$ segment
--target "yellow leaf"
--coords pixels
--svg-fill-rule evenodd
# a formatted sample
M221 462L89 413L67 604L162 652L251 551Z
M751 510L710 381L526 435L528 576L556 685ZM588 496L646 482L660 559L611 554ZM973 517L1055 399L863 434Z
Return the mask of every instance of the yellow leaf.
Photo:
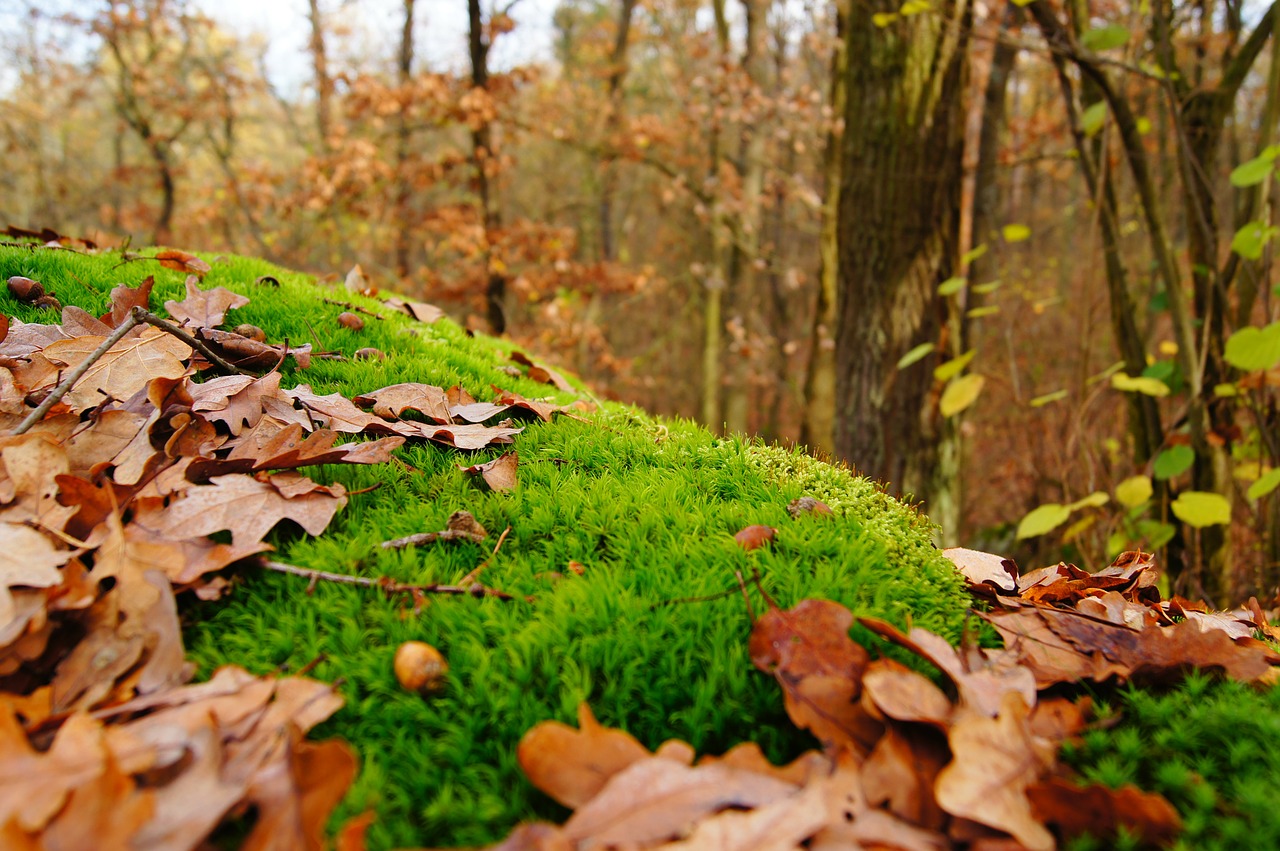
M985 376L978 374L969 374L957 378L949 383L943 393L939 403L940 413L945 417L953 416L965 410L975 402L982 390L985 383Z

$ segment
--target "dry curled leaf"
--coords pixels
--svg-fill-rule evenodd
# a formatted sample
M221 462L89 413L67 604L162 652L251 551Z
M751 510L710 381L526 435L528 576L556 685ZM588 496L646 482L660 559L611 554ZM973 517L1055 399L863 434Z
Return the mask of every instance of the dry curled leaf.
M577 809L594 798L612 777L634 763L650 757L650 751L624 731L605 728L598 723L587 704L581 703L578 710L579 724L576 729L555 721L542 722L528 731L521 740L517 749L518 762L532 784L566 807Z
M180 272L188 272L201 278L211 270L211 266L207 262L188 252L175 249L164 249L156 253L153 259L159 261L161 266Z
M491 490L498 492L504 492L514 490L517 484L517 478L518 458L515 452L508 452L495 459L485 463L461 468L463 472L469 475L480 475Z

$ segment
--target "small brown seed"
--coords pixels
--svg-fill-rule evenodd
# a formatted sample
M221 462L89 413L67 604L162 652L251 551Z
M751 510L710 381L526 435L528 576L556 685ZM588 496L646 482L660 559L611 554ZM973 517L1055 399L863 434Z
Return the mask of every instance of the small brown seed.
M418 641L404 642L397 650L394 659L394 673L400 685L406 689L424 695L435 693L443 689L448 669L448 663L437 649L426 643Z
M363 329L365 323L360 317L350 312L343 312L336 318L339 324L353 331L359 331Z
M383 360L387 357L381 350L371 347L364 347L355 351L354 356L355 360Z
M234 329L235 333L258 342L265 342L266 338L265 332L257 326L249 324L241 324Z
M8 287L11 294L20 301L27 303L32 303L45 296L45 290L40 282L21 276L13 276L8 279Z
M64 308L61 303L53 294L45 294L34 300L33 306L40 308L48 308L59 312Z

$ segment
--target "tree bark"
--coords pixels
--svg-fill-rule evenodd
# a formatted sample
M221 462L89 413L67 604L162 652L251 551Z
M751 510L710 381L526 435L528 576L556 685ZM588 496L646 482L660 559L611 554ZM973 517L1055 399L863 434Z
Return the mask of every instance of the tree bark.
M613 140L621 124L622 112L622 85L626 75L629 34L636 0L621 0L617 30L606 83L607 111L605 122L606 150L612 152L615 147ZM611 153L607 153L601 163L601 184L599 206L600 254L603 262L611 262L617 257L613 230L614 204L617 182L615 158Z
M839 317L836 336L837 406L834 434L837 453L861 472L928 501L935 477L940 429L931 359L897 371L896 361L912 346L940 339L944 315L936 287L956 271L966 70L971 10L966 0L946 0L931 14L900 18L885 28L876 27L869 12L896 13L896 3L875 0L850 17L846 40L848 63L842 175L838 214L839 247Z
M319 0L309 0L309 20L311 29L310 48L316 87L316 126L320 151L326 153L331 149L329 142L331 130L331 105L333 85L329 70L323 17L319 5Z
M403 280L409 278L412 238L411 207L412 187L408 172L408 165L411 149L411 128L409 122L409 91L412 81L412 69L414 57L414 24L415 0L403 0L404 14L400 46L398 56L398 80L400 91L400 100L396 128L396 188L395 195L396 227L395 260L397 275Z
M485 294L488 320L493 334L503 334L507 327L505 306L506 276L494 254L493 245L501 225L500 210L494 196L488 167L494 155L491 124L486 120L471 132L472 156L475 173L475 186L479 201L484 235L483 259L486 277ZM484 24L479 0L468 0L469 44L473 88L487 91L489 75L487 61L490 44L484 32Z

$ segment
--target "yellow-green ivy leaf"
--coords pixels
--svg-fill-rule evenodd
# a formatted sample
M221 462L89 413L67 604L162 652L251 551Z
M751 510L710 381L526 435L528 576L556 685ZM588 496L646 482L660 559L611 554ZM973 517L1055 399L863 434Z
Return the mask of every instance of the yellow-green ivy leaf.
M1231 519L1231 510L1229 501L1220 494L1210 492L1188 491L1179 495L1170 506L1173 513L1179 520L1195 528L1203 528L1207 526L1229 524Z
M1240 391L1236 384L1230 383L1220 383L1214 386L1214 392L1215 396L1222 398L1238 396Z
M1139 117L1136 121L1136 129L1140 135L1146 135L1150 133L1152 129L1152 123L1147 117Z
M1111 385L1114 389L1124 392L1136 392L1155 397L1163 397L1169 395L1171 391L1168 385L1158 379L1150 377L1132 377L1122 372L1111 375Z
M935 350L935 343L923 343L914 347L905 354L900 359L897 363L897 369L903 369L916 363L921 360Z
M966 265L981 257L987 253L988 247L985 242L965 252L962 256L960 261L962 266Z
M1016 539L1020 540L1045 534L1063 524L1070 516L1070 509L1065 505L1050 503L1039 506L1024 516L1018 525Z
M1272 226L1266 226L1264 222L1258 221L1253 221L1245 224L1235 233L1231 242L1231 249L1244 258L1251 260L1257 260L1261 258L1263 249L1280 231L1280 227Z
M976 355L976 349L972 349L963 354L945 362L936 367L934 371L934 376L938 381L946 382L960 374Z
M943 417L951 417L970 407L977 399L985 383L985 377L979 374L968 374L955 379L949 383L945 389L939 402L939 410Z
M967 282L967 278L960 276L955 276L946 280L939 285L937 291L941 296L951 296L957 294L963 289Z
M1081 115L1081 128L1086 136L1091 137L1100 131L1105 123L1107 115L1107 105L1105 101L1098 101L1087 108Z
M1232 170L1229 176L1230 183L1234 186L1243 188L1256 185L1268 179L1274 171L1276 155L1269 148L1259 156L1242 163Z
M1254 482L1248 489L1246 495L1251 500L1258 500L1274 491L1280 484L1280 468L1274 468Z
M1165 480L1173 478L1180 475L1191 467L1195 458L1194 451L1187 445L1177 445L1161 451L1154 460L1153 471L1156 479Z
M1096 491L1068 505L1069 511L1075 511L1085 507L1101 507L1107 504L1110 500L1110 495L1103 491Z
M928 11L932 8L931 3L926 0L906 0L900 8L899 13L904 17L910 17Z
M1153 491L1153 484L1151 479L1144 475L1136 475L1122 481L1116 487L1115 492L1116 500L1129 509L1142 504L1151 498Z
M1030 228L1023 224L1010 224L1004 226L1001 231L1003 239L1006 243L1014 243L1024 241L1030 237L1032 232Z
M1094 51L1104 51L1113 49L1123 46L1129 41L1130 32L1126 27L1114 24L1093 28L1086 31L1081 35L1080 42L1086 49Z
M1280 321L1262 328L1252 327L1244 327L1232 334L1225 343L1224 358L1229 364L1242 371L1249 372L1268 370L1280 363Z
M994 315L1000 313L1000 307L996 305L989 305L973 308L967 311L967 317L973 319Z
M889 27L899 16L895 13L876 13L872 15L872 20L875 26L882 28Z
M995 292L1001 285L1001 281L999 279L981 284L974 285L970 288L974 293L983 294L989 294Z

